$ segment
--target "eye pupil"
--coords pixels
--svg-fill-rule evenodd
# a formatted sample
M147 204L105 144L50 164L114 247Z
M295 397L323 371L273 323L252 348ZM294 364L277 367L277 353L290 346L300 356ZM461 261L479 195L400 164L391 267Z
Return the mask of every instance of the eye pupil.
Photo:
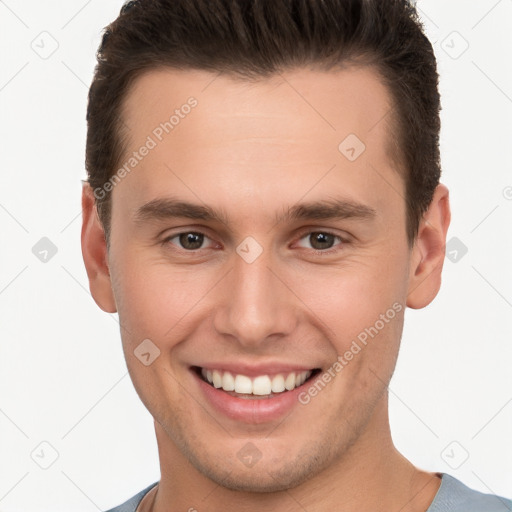
M202 234L189 232L190 233L184 233L180 235L179 239L180 243L183 247L187 249L194 250L200 248L203 242L204 237Z
M311 244L314 249L324 249L332 247L332 243L334 242L334 236L327 233L315 232L310 235ZM315 246L318 242L320 246Z

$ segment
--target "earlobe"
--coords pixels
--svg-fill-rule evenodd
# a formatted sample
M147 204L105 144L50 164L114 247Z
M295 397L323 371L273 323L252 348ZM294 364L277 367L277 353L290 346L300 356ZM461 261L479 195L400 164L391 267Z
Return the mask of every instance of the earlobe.
M89 285L91 293L96 303L104 312L115 313L117 309L111 283L110 274L107 261L107 250L105 237L103 228L97 214L95 199L92 189L88 183L84 181L82 192L82 226L81 237L82 253L89 281Z
M436 189L432 200L420 223L417 237L412 251L407 300L406 305L413 309L420 309L430 304L439 291L441 283L441 276L445 255L446 237L451 217L449 202L449 192L445 185L439 184Z

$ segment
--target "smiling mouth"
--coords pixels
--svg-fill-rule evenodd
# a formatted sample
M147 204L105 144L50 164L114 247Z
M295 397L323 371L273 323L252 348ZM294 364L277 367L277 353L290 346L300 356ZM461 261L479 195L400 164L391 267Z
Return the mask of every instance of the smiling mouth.
M317 368L311 370L280 373L270 375L264 374L252 378L242 374L236 374L231 372L220 370L215 370L197 367L191 367L202 381L221 391L224 391L230 395L240 398L252 399L263 398L272 398L279 395L293 390L301 386L315 377L321 370Z

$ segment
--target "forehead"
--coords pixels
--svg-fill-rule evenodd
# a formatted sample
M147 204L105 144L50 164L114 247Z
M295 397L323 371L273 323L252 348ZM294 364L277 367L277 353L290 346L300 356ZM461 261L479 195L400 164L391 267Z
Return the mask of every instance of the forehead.
M327 71L300 68L251 81L238 77L218 74L200 70L178 70L167 68L146 71L134 81L123 102L123 117L131 133L146 132L166 119L192 96L197 98L200 108L194 110L194 116L205 128L204 132L213 127L221 128L208 133L210 137L230 129L243 129L244 133L250 133L252 128L262 132L261 119L277 121L265 127L268 134L303 134L304 128L312 134L321 129L336 133L335 140L348 131L357 132L364 140L372 131L374 136L381 131L376 127L393 108L389 93L374 68L367 66ZM294 120L293 125L289 124L285 133L279 131L290 118Z
M290 191L290 198L308 193L308 189L319 194L343 186L349 197L372 203L378 209L392 197L395 202L403 200L403 184L389 156L392 105L388 91L372 68L355 67L334 71L296 69L252 82L198 70L161 69L148 71L135 80L124 101L122 115L128 134L123 163L151 138L153 147L139 162L122 187L124 191L140 201L148 201L163 193L162 186L178 186L192 198L185 182L193 184L195 196L208 197L209 191L216 190L218 198L228 197L235 179L238 193L250 195L257 191L264 199L266 191ZM190 109L191 97L196 105ZM113 198L120 192L114 189Z

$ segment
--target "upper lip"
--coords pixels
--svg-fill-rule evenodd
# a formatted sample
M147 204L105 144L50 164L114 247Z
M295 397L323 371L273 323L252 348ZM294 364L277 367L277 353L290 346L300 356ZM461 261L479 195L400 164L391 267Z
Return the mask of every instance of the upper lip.
M209 370L214 370L227 371L236 375L244 375L248 377L254 377L264 375L284 374L294 372L299 372L317 369L319 366L308 366L303 364L285 363L279 363L279 362L259 364L236 362L225 362L220 361L216 362L211 362L194 365L196 367L203 368Z

